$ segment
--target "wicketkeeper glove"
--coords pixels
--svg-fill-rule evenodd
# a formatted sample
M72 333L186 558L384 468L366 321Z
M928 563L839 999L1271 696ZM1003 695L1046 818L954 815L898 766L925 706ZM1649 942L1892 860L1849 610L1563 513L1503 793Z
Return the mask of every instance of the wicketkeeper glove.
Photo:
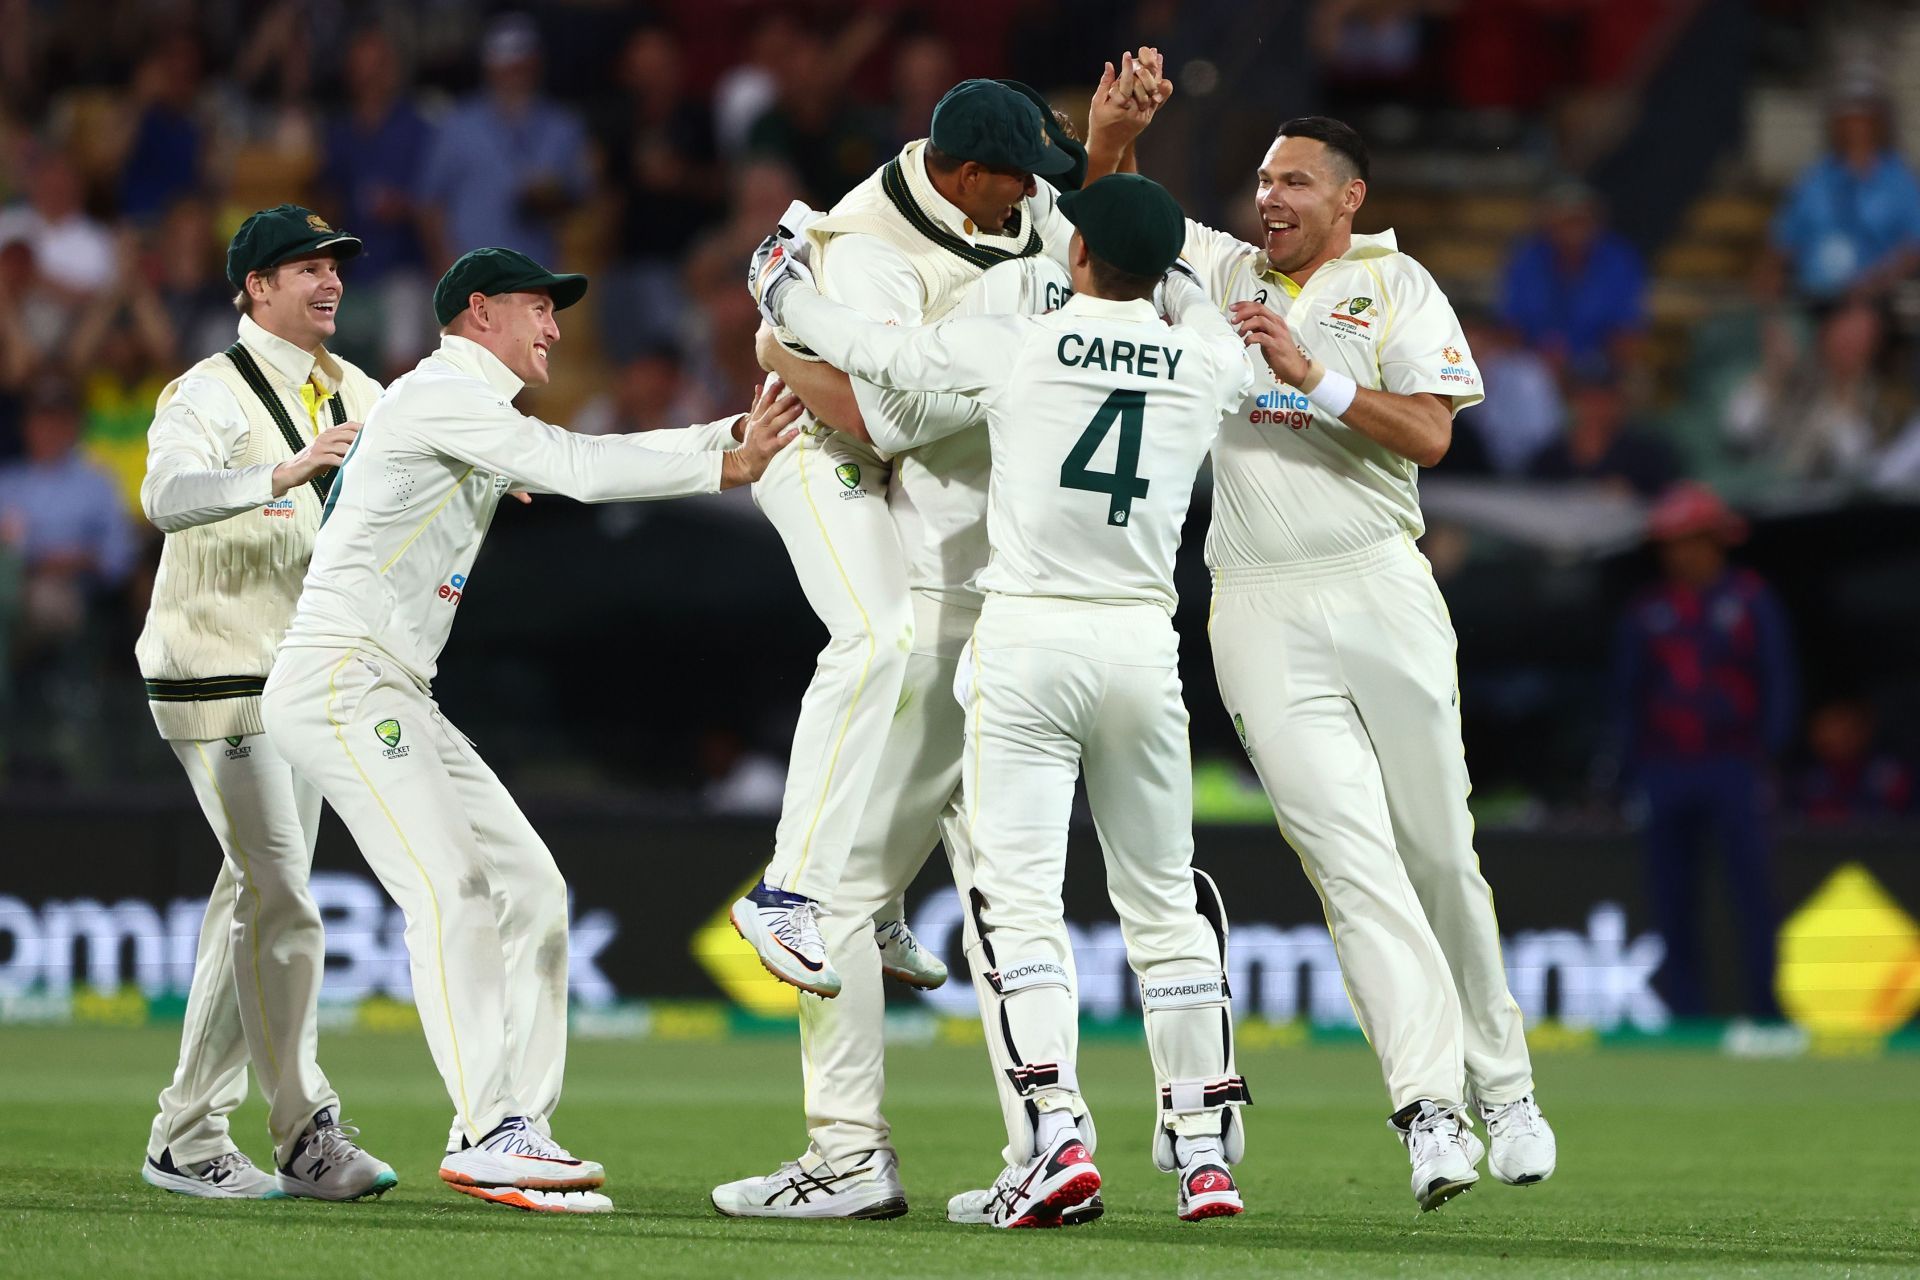
M1196 274L1184 259L1177 259L1163 276L1160 284L1156 286L1152 300L1157 312L1163 317L1171 318L1178 309L1174 299L1181 290L1189 287L1204 292Z

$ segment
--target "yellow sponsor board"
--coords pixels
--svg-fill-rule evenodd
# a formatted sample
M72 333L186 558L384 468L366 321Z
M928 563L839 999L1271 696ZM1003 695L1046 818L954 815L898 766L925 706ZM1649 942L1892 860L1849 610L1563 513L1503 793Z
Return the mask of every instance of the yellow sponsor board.
M1816 1048L1837 1051L1877 1044L1920 1012L1920 926L1863 866L1850 862L1840 867L1789 917L1780 930L1776 991L1782 1010L1813 1034Z
M729 916L732 903L753 890L759 883L757 875L731 895L716 914L699 927L691 939L690 950L698 965L739 1008L763 1017L794 1017L797 1013L799 991L769 974L753 949L736 933Z

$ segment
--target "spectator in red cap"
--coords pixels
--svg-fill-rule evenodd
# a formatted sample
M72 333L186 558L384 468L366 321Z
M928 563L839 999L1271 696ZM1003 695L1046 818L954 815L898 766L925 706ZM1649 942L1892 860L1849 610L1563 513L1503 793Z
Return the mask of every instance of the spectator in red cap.
M1755 571L1729 565L1727 549L1745 538L1746 523L1706 486L1684 482L1668 490L1653 506L1647 532L1657 546L1665 580L1633 601L1618 629L1615 654L1615 703L1624 782L1644 796L1648 900L1668 949L1663 984L1675 1014L1696 1017L1708 1011L1699 955L1701 848L1710 840L1719 845L1741 939L1740 958L1749 1014L1778 1017L1772 990L1776 913L1770 884L1769 773L1792 733L1797 683L1787 618L1773 591Z

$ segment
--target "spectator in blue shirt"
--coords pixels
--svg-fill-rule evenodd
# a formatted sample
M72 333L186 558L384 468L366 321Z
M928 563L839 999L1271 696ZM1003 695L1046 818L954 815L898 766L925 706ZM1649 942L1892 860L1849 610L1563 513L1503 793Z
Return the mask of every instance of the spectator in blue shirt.
M1845 293L1877 290L1911 272L1920 259L1920 181L1892 147L1887 104L1876 89L1856 85L1837 98L1829 120L1830 151L1801 175L1788 192L1773 222L1771 237L1774 249L1787 260L1800 293L1822 301Z
M561 219L589 195L590 176L585 129L577 115L540 95L541 49L537 28L526 15L510 14L494 20L482 42L486 90L455 110L444 122L428 156L419 194L425 209L432 268L437 271L466 251L487 245L510 247L543 262L557 260L556 234Z
M1788 623L1778 599L1759 574L1728 564L1728 547L1744 536L1744 524L1705 486L1685 482L1668 491L1652 509L1648 529L1659 550L1665 580L1634 601L1617 629L1614 663L1614 703L1624 782L1644 796L1648 902L1668 950L1662 976L1669 1005L1678 1016L1703 1016L1709 1008L1701 967L1701 864L1706 843L1716 843L1725 862L1725 882L1741 937L1740 954L1747 1012L1760 1017L1778 1016L1773 992L1774 942L1778 921L1772 892L1769 823L1771 768L1788 744L1796 716L1797 680Z
M195 115L201 75L201 50L190 33L178 32L164 38L142 60L134 76L133 96L140 109L120 173L120 213L144 224L157 220L175 201L199 188L204 147L202 128Z
M393 371L409 367L433 344L433 323L428 307L431 284L415 192L432 146L435 132L406 90L399 55L386 31L376 25L356 33L348 47L345 60L346 104L327 125L321 181L322 204L338 225L353 226L365 245L353 264L356 291L362 291L332 346L338 352L366 366Z
M1540 230L1518 244L1506 266L1500 294L1500 316L1525 343L1556 363L1609 357L1624 367L1633 364L1633 346L1645 323L1646 272L1640 254L1621 236L1605 227L1594 193L1582 184L1569 182L1554 187L1545 201Z

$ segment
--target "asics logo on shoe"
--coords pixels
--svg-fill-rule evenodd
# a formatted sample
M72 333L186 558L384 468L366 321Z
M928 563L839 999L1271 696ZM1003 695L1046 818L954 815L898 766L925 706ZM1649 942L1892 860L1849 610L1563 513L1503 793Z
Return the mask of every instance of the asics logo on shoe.
M1230 1176L1216 1170L1206 1170L1195 1174L1189 1181L1189 1191L1195 1194L1203 1194L1215 1191L1231 1190L1233 1186Z
M1052 1164L1056 1168L1078 1163L1090 1163L1090 1155L1083 1144L1076 1142L1061 1149L1055 1157Z

